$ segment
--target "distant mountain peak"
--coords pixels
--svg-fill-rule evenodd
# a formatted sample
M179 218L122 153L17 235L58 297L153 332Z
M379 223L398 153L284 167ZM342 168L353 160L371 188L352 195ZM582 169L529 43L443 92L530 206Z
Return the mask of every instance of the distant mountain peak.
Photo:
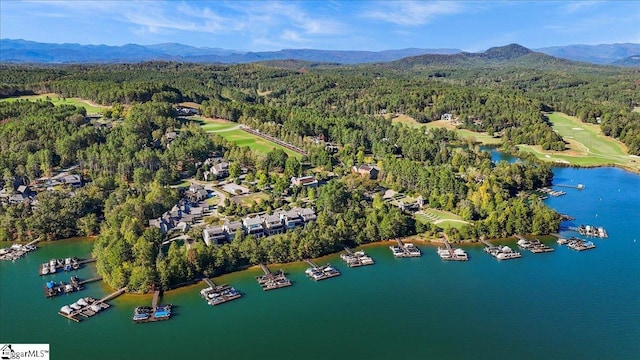
M504 46L498 47L494 47L487 49L484 53L485 56L491 59L500 60L505 60L514 59L526 55L533 53L533 51L523 46L514 43Z

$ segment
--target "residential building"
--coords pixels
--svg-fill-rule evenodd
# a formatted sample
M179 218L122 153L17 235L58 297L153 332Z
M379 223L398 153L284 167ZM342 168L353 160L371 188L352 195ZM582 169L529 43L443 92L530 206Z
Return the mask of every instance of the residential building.
M227 238L228 242L233 240L238 229L243 229L243 223L240 221L228 221L223 224L223 227L226 233Z
M291 186L300 186L317 187L318 183L318 182L313 175L309 176L297 177L292 177L291 180Z
M299 213L299 209L295 208L288 211L284 211L279 213L280 218L287 229L292 229L303 224L303 220Z
M264 231L266 235L271 235L283 233L286 230L279 215L275 214L271 215L266 215L261 218L264 224Z
M217 245L221 244L228 238L225 230L223 226L207 226L203 231L203 238L205 242L208 246Z
M317 218L316 214L314 210L309 208L301 208L298 213L305 223L315 220Z
M248 217L243 219L243 225L246 235L253 235L257 237L260 237L264 235L264 229L262 223L262 219L258 216L253 217Z
M353 166L352 171L357 173L370 179L377 179L378 177L379 172L379 168L376 166L365 164L363 164L359 166Z

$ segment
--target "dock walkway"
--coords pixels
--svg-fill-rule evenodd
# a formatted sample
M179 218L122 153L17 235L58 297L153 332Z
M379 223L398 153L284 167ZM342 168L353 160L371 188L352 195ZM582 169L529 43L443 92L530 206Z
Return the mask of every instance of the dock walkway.
M319 281L334 277L341 275L340 271L333 267L328 263L322 266L319 266L315 263L309 259L305 259L303 260L312 267L305 269L305 274L315 281Z
M139 306L134 309L133 320L134 323L141 323L154 322L166 320L170 319L172 312L172 304L162 305L158 305L161 294L161 290L156 290L154 294L151 307L145 306Z
M201 296L206 300L208 304L213 306L225 303L242 297L242 295L234 288L230 286L225 284L221 285L216 285L213 281L208 278L204 278L203 280L208 286L208 287L200 291Z
M439 247L437 251L439 256L444 260L451 261L466 261L469 259L467 254L464 250L460 249L453 249L451 245L445 237L442 240L445 247L444 249Z
M282 270L277 271L272 273L267 266L261 263L260 265L265 275L255 277L257 281L264 291L272 290L280 288L287 287L292 285L291 281L288 279Z
M421 257L421 252L414 244L410 243L404 244L400 238L396 238L397 245L392 245L389 247L392 251L393 255L398 258L403 257Z
M127 288L125 287L105 296L99 300L89 297L79 299L78 301L70 305L66 305L61 308L58 314L66 318L75 322L79 322L83 319L80 317L88 318L97 314L97 313L110 307L110 305L106 301L110 300L120 295L125 292Z
M346 253L340 255L341 259L350 267L358 267L368 265L372 265L375 263L371 257L367 255L363 250L353 252L349 247L345 246L344 248Z
M516 234L514 236L518 238L517 244L520 248L525 249L533 253L543 253L552 252L556 250L548 246L537 239L527 240L523 236Z

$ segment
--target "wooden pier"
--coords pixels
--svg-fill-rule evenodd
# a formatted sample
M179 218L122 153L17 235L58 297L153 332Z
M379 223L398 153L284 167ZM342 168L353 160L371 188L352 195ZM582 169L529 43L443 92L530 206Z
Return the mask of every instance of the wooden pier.
M265 275L255 277L257 281L264 291L287 287L292 285L291 281L285 276L284 271L280 270L273 273L269 270L267 266L261 263L260 265Z
M208 278L204 278L203 280L209 287L205 288L200 291L201 296L206 300L208 304L213 306L221 304L243 297L237 290L230 286L225 284L223 285L216 285L213 281Z
M106 301L110 300L120 295L125 292L127 288L125 287L114 292L106 296L99 300L96 300L91 297L82 298L73 304L64 306L58 313L60 315L75 322L79 322L82 321L82 317L87 318L91 317L97 314L97 313L110 307L110 305Z
M158 305L159 299L161 295L161 291L157 289L154 294L151 307L143 306L136 307L134 310L133 319L132 317L134 323L141 323L154 322L166 320L170 319L172 312L172 304L162 305Z
M344 248L346 252L340 255L341 259L350 267L357 267L369 265L373 265L375 263L371 257L367 255L363 250L357 251L354 253L350 248L345 246Z
M548 246L537 239L527 240L522 236L517 234L513 236L515 236L519 239L517 244L520 248L525 249L533 253L543 253L552 252L556 250Z
M583 184L572 185L568 184L558 184L553 186L559 187L570 188L574 188L580 190L581 190L585 189L585 185Z
M44 288L45 297L49 298L61 295L79 291L84 289L83 285L91 282L101 280L103 277L96 277L85 280L81 280L74 276L73 275L68 283L62 281L58 282L51 281L47 281Z
M25 245L18 244L14 244L9 247L0 249L0 260L8 260L12 261L18 259L22 257L28 253L36 250L37 249L35 245L40 239L35 240Z
M71 271L77 270L81 268L83 264L91 263L97 260L94 258L85 259L81 260L76 257L71 258L59 259L53 259L40 265L38 274L42 276L43 275L47 275L54 274L58 272L58 270Z
M439 256L444 260L451 261L465 261L469 260L467 253L461 249L453 249L451 245L446 238L441 238L445 246L445 250L439 247L437 251Z
M414 244L410 243L405 244L398 238L396 238L397 245L390 246L390 250L391 249L394 256L399 258L402 257L421 257L421 252Z
M578 251L582 251L594 249L596 247L594 243L590 241L585 240L575 237L573 237L562 243L564 244L569 248Z
M305 262L311 266L311 267L305 270L305 274L315 281L319 281L334 277L341 275L341 274L338 270L334 268L328 263L322 266L319 266L315 263L309 259L304 259Z
M569 228L569 230L578 232L580 235L592 237L604 238L608 238L608 234L606 230L602 227L598 227L589 225L584 225L580 224L577 228L573 227Z
M507 260L512 259L521 258L522 255L518 252L514 252L510 247L506 246L495 246L483 239L480 239L481 242L487 246L483 250L498 260Z

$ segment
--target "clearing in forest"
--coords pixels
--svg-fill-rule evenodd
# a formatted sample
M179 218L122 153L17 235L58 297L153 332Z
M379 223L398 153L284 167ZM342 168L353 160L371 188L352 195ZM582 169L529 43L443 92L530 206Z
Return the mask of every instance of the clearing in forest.
M420 123L411 117L403 114L395 117L392 120L393 123L404 124L410 127L424 127L428 129L431 128L444 128L455 131L462 139L470 139L473 143L477 142L486 145L497 145L501 144L501 138L492 136L485 132L476 132L465 129L461 129L455 126L451 121L439 120L426 123Z
M602 134L599 125L584 123L575 117L558 112L548 113L548 117L554 129L568 144L568 150L562 151L543 151L540 146L518 145L520 149L534 153L538 158L548 161L586 166L618 165L634 171L640 171L639 158L627 155L625 145L619 141Z
M432 223L443 229L447 228L452 227L459 229L465 225L470 224L470 222L463 220L460 216L453 213L441 210L434 209L428 208L418 212L415 215L416 220L425 223Z
M63 104L76 106L80 107L84 107L89 114L93 114L100 113L104 109L109 108L109 106L103 106L81 98L64 98L57 94L53 93L47 93L49 94L34 95L30 95L0 99L0 101L15 101L19 99L34 101L39 100L47 100L51 102L55 105L63 105Z

